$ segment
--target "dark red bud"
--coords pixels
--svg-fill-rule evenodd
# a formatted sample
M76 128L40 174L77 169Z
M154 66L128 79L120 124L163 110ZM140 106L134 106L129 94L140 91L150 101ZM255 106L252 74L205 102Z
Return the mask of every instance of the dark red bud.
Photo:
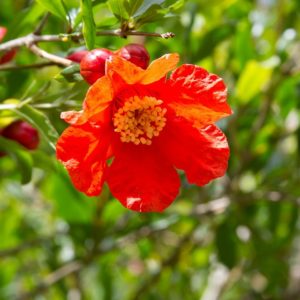
M6 153L1 151L0 152L0 158L6 155ZM1 127L0 129L0 135L2 135L2 133L3 129ZM0 38L1 36L1 26L0 28Z
M99 48L101 49L95 49L89 52L82 59L80 65L80 73L83 77L89 84L93 84L96 80L105 75L105 64L106 60L110 58L113 54L113 52L109 50L104 48Z
M13 140L19 143L25 147L26 148L32 150L37 148L39 143L39 136L38 131L34 128L28 123L20 120L18 120L13 122L7 126L2 130L1 135L6 138Z
M0 53L0 65L4 64L12 60L15 56L17 51L15 50L17 49L13 49L8 51ZM0 25L0 42L2 41L7 32L7 31L6 27L1 27Z
M148 52L144 46L140 44L128 44L116 52L116 54L120 56L138 66L144 69L148 67L150 59L150 56Z
M80 63L82 59L88 52L87 50L82 50L80 51L74 52L66 57L68 59L74 62Z
M0 43L6 34L7 32L7 31L6 27L1 27L0 25Z
M15 49L11 49L13 50L10 50L6 52L3 52L5 53L1 56L0 57L0 65L4 64L12 60L15 56L17 52L17 50Z

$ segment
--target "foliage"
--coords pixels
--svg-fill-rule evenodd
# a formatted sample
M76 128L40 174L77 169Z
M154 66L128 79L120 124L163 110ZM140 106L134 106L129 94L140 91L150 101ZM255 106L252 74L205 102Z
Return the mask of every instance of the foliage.
M299 151L300 135L299 110L300 86L299 59L300 3L294 0L268 1L229 0L145 1L60 0L50 1L1 0L0 25L8 29L2 43L30 34L45 20L41 35L57 35L61 40L37 44L45 51L66 58L72 51L98 47L116 50L130 42L144 42L153 60L166 53L175 52L180 54L183 63L197 64L222 77L228 86L230 104L234 112L232 116L218 124L228 137L231 149L231 156L227 175L202 188L191 186L182 178L181 193L173 205L161 214L141 214L126 210L105 190L100 197L88 197L75 190L62 166L56 160L53 146L66 125L59 117L61 111L79 110L89 86L78 76L78 68L62 72L63 67L38 57L26 46L19 47L13 61L0 66L0 126L4 127L18 117L26 120L39 130L41 142L38 150L30 151L7 139L0 138L0 151L6 151L9 155L0 158L0 214L1 218L0 263L0 299L184 299L299 299L299 206L300 192ZM174 32L177 37L170 39L148 36L126 35L131 29L152 33ZM104 30L115 30L116 36L96 34ZM49 65L31 66L45 62Z

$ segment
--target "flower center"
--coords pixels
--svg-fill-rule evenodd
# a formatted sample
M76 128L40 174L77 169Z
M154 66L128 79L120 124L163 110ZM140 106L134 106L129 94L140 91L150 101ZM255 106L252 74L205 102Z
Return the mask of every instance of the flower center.
M115 127L115 132L120 132L120 138L122 142L132 142L137 145L140 144L151 145L153 137L159 135L166 123L166 119L165 115L167 110L160 105L164 102L153 97L147 97L149 96L141 97L135 96L130 98L125 102L124 106L118 109L113 118L113 123Z

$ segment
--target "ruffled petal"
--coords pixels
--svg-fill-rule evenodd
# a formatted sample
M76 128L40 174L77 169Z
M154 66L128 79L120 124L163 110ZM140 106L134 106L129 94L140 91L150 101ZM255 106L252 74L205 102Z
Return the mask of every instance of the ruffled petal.
M108 60L106 65L107 69L107 73L109 77L112 77L114 73L118 73L127 84L137 84L137 83L145 85L155 82L166 76L166 74L175 68L179 60L178 54L167 54L153 61L146 70L145 70L126 60L118 56L114 56L109 60Z
M177 168L185 171L188 180L191 184L194 183L200 186L204 185L216 178L224 175L227 168L229 156L229 147L225 135L214 125L210 125L200 128L193 127L192 124L181 118L175 118L169 121L164 129L156 141L165 157Z
M106 167L106 161L109 155L110 137L109 131L107 130L96 128L92 128L88 123L82 126L70 126L63 132L58 141L56 147L57 158L63 163L67 170L75 187L80 191L83 192L89 196L93 196L98 195L101 191L104 179L104 171Z
M113 77L113 74L116 73L128 84L134 84L140 81L145 71L141 68L130 62L116 55L115 55L110 58L110 59L106 61L106 73L109 77Z
M96 121L103 122L103 118L106 120L109 113L110 106L113 100L114 95L114 91L113 89L111 80L107 76L103 76L96 81L89 89L86 95L86 97L83 103L83 109L84 111L83 116L91 121Z
M145 72L140 82L140 83L145 85L148 84L155 82L166 76L168 72L172 71L175 68L179 61L179 56L176 52L171 54L167 54L153 61L145 71Z
M174 201L179 191L180 185L180 181L177 173L173 166L164 159L153 147L147 146L137 146L123 143L123 147L115 157L112 164L107 171L107 181L113 195L126 207L132 210L142 212L161 212Z
M181 116L188 120L193 122L197 126L202 126L210 124L222 118L231 114L232 112L229 106L226 102L227 92L226 86L221 78L214 74L210 74L204 69L198 66L185 64L174 71L167 83L167 93L164 97L170 108L175 112L177 116Z
M83 115L83 111L66 111L61 113L60 118L64 120L67 123L71 125L79 125L84 124L87 120Z

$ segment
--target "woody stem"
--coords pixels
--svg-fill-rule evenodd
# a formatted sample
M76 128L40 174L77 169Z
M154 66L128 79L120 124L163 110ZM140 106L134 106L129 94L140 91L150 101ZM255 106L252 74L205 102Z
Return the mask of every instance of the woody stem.
M42 35L31 33L25 36L0 44L0 51L4 51L9 50L23 46L27 46L41 42L66 42L72 40L76 42L83 37L83 33L79 32L69 34L49 35ZM164 38L165 39L174 37L175 35L174 33L170 32L160 34L160 33L143 32L135 31L123 31L119 30L105 31L100 31L95 34L98 36L113 36L124 37L132 35L133 36L147 36Z

